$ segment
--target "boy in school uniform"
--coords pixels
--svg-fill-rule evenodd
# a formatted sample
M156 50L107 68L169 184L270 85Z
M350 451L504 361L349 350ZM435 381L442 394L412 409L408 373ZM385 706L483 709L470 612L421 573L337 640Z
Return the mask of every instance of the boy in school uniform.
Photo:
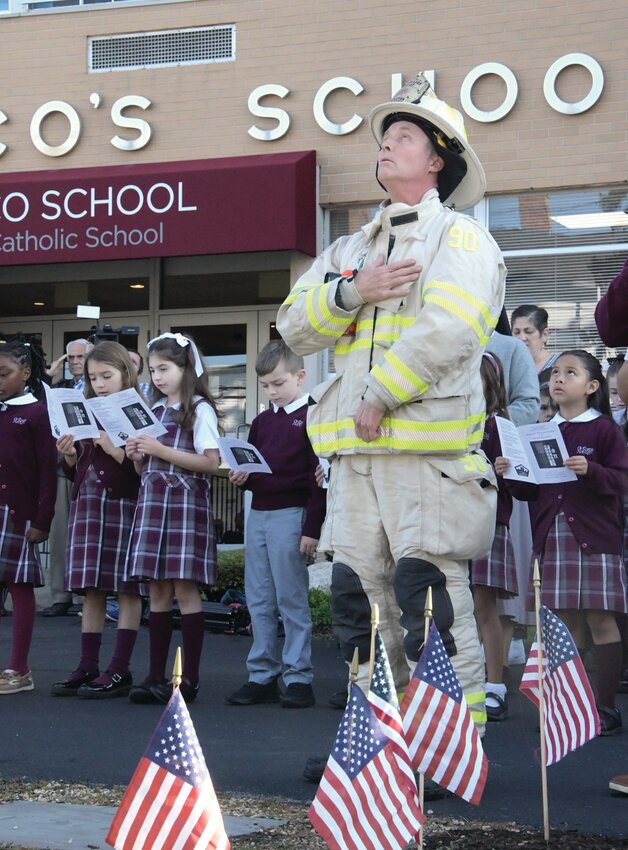
M245 592L252 623L253 643L247 659L249 681L226 698L230 705L247 705L280 701L284 708L304 708L313 705L311 649L311 617L308 602L307 558L315 553L325 512L325 491L317 486L314 473L318 462L305 431L309 396L301 391L305 375L303 358L294 354L281 339L265 345L256 359L256 372L272 406L257 416L250 427L249 441L258 448L272 470L272 474L230 472L230 481L252 492L252 507L247 522L245 552ZM282 651L278 637L278 616L283 620L285 639ZM286 689L281 694L277 682L281 675Z

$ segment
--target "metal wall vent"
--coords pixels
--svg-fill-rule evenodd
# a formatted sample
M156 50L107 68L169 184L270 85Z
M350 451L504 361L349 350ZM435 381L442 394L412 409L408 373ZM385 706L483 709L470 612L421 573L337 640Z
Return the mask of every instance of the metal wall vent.
M89 47L88 66L90 72L101 72L230 61L235 60L235 25L220 25L222 26L203 27L110 36L91 36L88 42Z

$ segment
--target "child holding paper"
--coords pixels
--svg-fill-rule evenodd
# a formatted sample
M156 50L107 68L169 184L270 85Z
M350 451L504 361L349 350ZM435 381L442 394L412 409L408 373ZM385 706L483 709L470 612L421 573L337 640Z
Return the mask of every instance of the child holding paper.
M42 353L36 344L15 340L0 345L0 585L6 585L11 596L13 609L11 654L7 669L0 673L0 695L34 690L33 678L27 661L34 627L36 609L34 587L44 585L37 545L48 538L55 505L57 477L56 471L57 455L46 408L40 401L43 396L42 381L45 365Z
M325 492L316 485L315 474L318 461L309 442L306 430L308 396L301 391L305 375L303 358L293 353L282 340L274 340L263 348L256 361L256 373L273 407L254 418L248 440L257 447L272 470L272 474L230 472L230 481L253 492L252 509L249 513L246 540L245 594L252 622L253 644L247 659L249 681L226 698L233 706L279 701L278 679L281 675L286 686L280 702L284 708L305 708L314 704L311 657L311 619L308 601L307 557L315 553L325 510ZM280 614L285 628L285 641L281 652L277 633Z
M471 581L474 603L474 612L484 650L487 671L486 698L487 720L500 721L507 717L507 688L503 678L503 662L504 658L502 625L497 606L497 598L505 599L517 596L519 592L515 560L509 529L509 523L513 508L513 494L522 499L528 498L531 492L530 486L507 480L502 477L510 463L503 456L495 417L508 418L505 385L501 363L495 355L485 351L480 367L486 404L487 417L482 447L488 458L494 465L498 480L498 496L495 537L490 551L485 557L471 561Z
M81 627L81 653L77 668L64 680L52 684L51 695L98 699L128 696L132 683L130 661L139 628L142 604L137 582L124 582L124 566L139 487L139 477L131 460L126 458L124 447L116 448L105 431L96 439L75 441L70 434L62 435L57 442L57 449L63 455L65 468L73 483L67 542L66 569L66 589L85 595ZM85 398L105 397L129 388L139 391L136 372L125 348L117 342L103 341L91 349L85 360ZM119 616L114 654L105 671L100 675L99 660L108 594L118 594Z
M565 465L577 475L577 481L540 485L538 500L531 505L534 551L540 559L542 580L541 601L557 613L574 633L583 617L589 627L595 648L597 676L597 696L602 735L611 735L621 731L622 719L614 701L622 666L622 648L615 612L627 612L628 584L622 557L623 535L623 495L628 491L628 459L623 435L612 419L607 385L598 360L584 350L571 350L562 353L553 365L549 381L550 395L560 410L553 419L559 424L569 455Z
M127 442L127 455L141 471L142 479L126 568L128 578L149 579L150 603L149 635L150 641L150 668L147 678L129 692L132 703L167 703L172 693L172 686L166 677L166 666L173 627L173 602L176 597L181 613L181 630L183 646L183 679L179 689L187 703L195 700L199 687L199 669L204 633L204 618L198 584L213 584L217 565L210 481L220 462L218 420L215 402L209 390L208 379L200 354L193 340L180 333L165 333L148 343L148 363L152 380L151 395L152 410L167 430L158 439L144 434Z

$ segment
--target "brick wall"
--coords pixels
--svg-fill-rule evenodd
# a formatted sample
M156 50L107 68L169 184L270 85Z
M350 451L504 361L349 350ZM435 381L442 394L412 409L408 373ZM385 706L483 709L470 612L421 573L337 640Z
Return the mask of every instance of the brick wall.
M628 176L628 54L625 46L628 6L607 0L586 4L579 0L521 0L517 3L444 0L429 5L401 0L316 0L223 2L218 0L192 2L79 10L0 18L0 77L5 81L0 96L0 108L9 118L0 128L0 141L10 147L0 159L0 172L196 159L316 148L321 169L321 200L323 204L372 201L382 196L373 176L375 146L365 121L353 134L339 137L326 134L314 121L311 102L321 83L343 74L359 81L365 90L358 98L343 90L327 100L327 113L333 121L344 122L355 112L366 118L371 107L389 97L392 73L408 76L423 68L435 68L438 94L459 108L461 83L469 70L483 62L505 63L518 78L519 94L513 112L497 123L483 124L467 119L468 135L486 169L489 192L621 182ZM237 55L236 62L98 74L87 73L87 36L135 32L235 22ZM571 51L595 57L605 72L605 88L596 106L579 116L566 116L553 111L543 97L543 78L552 61ZM69 101L78 111L83 125L78 147L64 157L48 158L31 146L29 124L35 109L49 100ZM149 146L137 153L121 153L108 142L117 130L108 113L115 99L126 94L144 95L154 103L146 113L135 112L150 121L154 132ZM251 116L246 105L252 89L269 82L291 89L285 100L267 99L264 103L288 110L292 124L286 136L274 142L256 141L246 133L251 124L271 129L276 123ZM589 91L589 73L575 67L559 76L556 93L567 100L578 100ZM493 76L482 80L473 89L477 107L491 110L503 100L503 83ZM67 121L57 116L45 122L45 139L53 145L66 135ZM98 110L88 104L91 92L98 92L104 101Z

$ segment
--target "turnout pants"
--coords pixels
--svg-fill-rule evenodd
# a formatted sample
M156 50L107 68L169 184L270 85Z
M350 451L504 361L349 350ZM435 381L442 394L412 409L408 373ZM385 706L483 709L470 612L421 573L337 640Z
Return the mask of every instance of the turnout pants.
M496 507L495 481L480 454L458 458L437 458L415 455L364 455L339 456L333 460L327 514L319 549L333 552L332 593L332 619L345 659L350 662L356 645L360 651L360 687L367 689L370 646L370 606L375 603L379 605L380 632L389 656L397 690L404 690L420 654L424 636L424 610L428 585L432 586L434 617L476 723L481 728L485 722L484 665L474 619L468 560L489 550L494 530Z

